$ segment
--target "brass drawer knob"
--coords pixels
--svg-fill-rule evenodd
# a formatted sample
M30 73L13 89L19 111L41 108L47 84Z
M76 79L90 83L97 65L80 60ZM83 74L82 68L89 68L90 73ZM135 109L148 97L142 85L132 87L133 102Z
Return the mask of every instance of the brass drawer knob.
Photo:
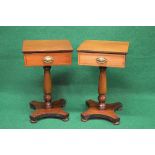
M54 58L50 56L46 56L43 58L43 62L47 64L52 63L54 60Z
M100 57L96 59L97 63L103 64L103 63L107 62L107 59L103 57Z

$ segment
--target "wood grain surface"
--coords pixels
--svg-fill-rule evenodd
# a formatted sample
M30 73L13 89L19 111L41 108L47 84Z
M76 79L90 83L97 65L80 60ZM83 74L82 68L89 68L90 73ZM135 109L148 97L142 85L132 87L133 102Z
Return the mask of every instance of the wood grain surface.
M80 65L93 66L97 66L112 67L124 68L125 66L125 60L126 60L125 58L126 56L122 54L110 54L94 53L85 53L79 52L78 55L78 64ZM98 63L96 59L101 57L104 58L107 60L106 62L102 64L103 63Z
M116 41L112 41L96 40L86 40L78 47L77 51L78 49L78 52L96 52L107 53L111 53L126 54L128 51L129 42Z
M23 42L23 46L22 50L24 53L39 52L63 52L67 51L68 52L72 52L73 50L71 43L67 40L24 40Z
M70 52L68 53L33 53L29 54L25 53L24 56L24 60L25 66L50 66L65 65L71 65L72 61L72 53ZM50 56L55 60L52 62L47 64L43 61L44 57L47 57L45 56Z

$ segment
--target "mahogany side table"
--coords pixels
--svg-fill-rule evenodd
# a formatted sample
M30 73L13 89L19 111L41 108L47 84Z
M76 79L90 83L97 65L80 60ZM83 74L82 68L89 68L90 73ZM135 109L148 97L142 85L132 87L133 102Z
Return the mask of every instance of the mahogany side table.
M62 109L65 105L65 101L64 99L60 99L56 101L52 101L52 94L51 96L52 90L52 83L51 74L50 72L51 66L66 65L71 65L72 61L72 52L73 50L71 44L68 40L24 40L23 43L23 49L22 49L24 56L24 60L25 66L43 66L44 72L44 102L33 101L30 103L30 107L34 109L34 110L30 116L30 120L33 124L34 123L43 118L58 118L67 121L69 117L69 113L66 112Z
M91 40L86 40L81 44L77 50L78 52L78 64L81 65L91 66L95 66L99 67L100 72L98 86L98 94L99 94L98 98L98 102L91 100L91 99L86 101L86 105L88 106L88 110L82 113L81 116L81 120L85 122L89 119L94 119L98 118L105 119L112 122L114 124L119 124L120 122L120 118L116 115L115 111L121 109L122 105L120 102L118 102L110 104L106 104L106 88L107 90L106 84L107 80L106 79L106 71L107 67L116 67L121 68L125 67L126 56L128 49L129 43L127 42L113 41Z

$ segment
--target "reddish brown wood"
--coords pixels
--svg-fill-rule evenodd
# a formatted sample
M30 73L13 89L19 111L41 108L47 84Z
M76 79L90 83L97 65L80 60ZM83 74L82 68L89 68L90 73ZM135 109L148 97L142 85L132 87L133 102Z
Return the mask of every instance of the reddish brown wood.
M71 65L72 61L72 53L73 49L71 44L70 41L66 40L24 40L23 42L23 46L22 50L24 55L24 60L25 66L50 66L67 65ZM48 62L48 63L44 61L45 57L48 57L46 56L51 57L52 61Z
M51 67L49 67L45 66L44 69L44 94L45 108L47 108L47 109L52 107L51 103L52 97L51 95L52 91L52 83L50 71Z
M109 54L93 52L94 53L89 52L91 53L78 52L78 63L79 65L90 66L96 66L111 67L124 68L125 66L126 55L122 54ZM104 63L98 63L97 60L99 58L105 58L106 60L106 62Z
M69 114L61 109L63 108L65 104L65 100L63 99L62 99L52 102L52 95L51 97L52 89L52 83L50 71L51 67L49 66L44 66L44 102L40 102L34 101L31 102L30 105L31 108L35 109L32 113L30 117L31 122L34 123L43 118L57 118L61 119L65 121L68 120Z
M86 40L82 43L81 43L77 50L78 52L78 65L95 66L112 67L124 68L125 67L126 55L128 52L128 50L129 42L116 41L98 40ZM99 63L101 62L97 61L99 59L104 59L107 60L103 63Z
M71 41L65 40L24 40L23 43L23 47L22 49L23 53L37 53L35 52L39 53L56 52L56 53L61 52L72 52L73 50L72 46L70 42Z
M105 109L105 105L106 95L105 97L106 93L106 68L104 67L99 67L100 71L99 77L98 90L98 94L99 94L98 98L99 104L99 108L100 110Z
M72 53L70 52L66 53L24 53L24 60L25 66L53 66L66 65L64 66L68 65L71 65L72 61ZM47 56L49 56L53 58L53 60L50 64L49 62L48 64L43 61L43 59Z
M34 101L31 102L30 105L34 110L31 115L30 119L32 123L36 122L40 119L45 118L57 118L61 119L65 121L68 120L69 114L61 109L63 108L65 104L65 100L63 99L58 100L53 102L52 99L52 79L50 71L51 67L52 66L67 65L71 65L72 61L72 53L73 49L71 44L70 41L66 40L24 40L23 42L23 46L22 50L24 55L24 60L25 66L43 66L44 70L44 102L40 102Z
M62 121L67 121L69 116L69 114L62 109L65 105L65 100L63 99L62 99L52 102L52 108L48 108L47 110L45 102L41 102L33 101L30 103L30 107L34 109L35 109L32 113L30 117L30 119L32 123L36 123L39 120L45 118L58 118L64 120Z
M98 91L99 95L98 98L98 102L91 100L86 101L87 107L88 105L88 110L84 112L81 114L82 120L83 121L87 121L88 119L97 118L102 118L112 122L115 124L119 124L120 118L116 115L115 111L121 108L122 106L122 104L118 102L116 103L111 104L107 104L105 103L106 99L106 68L104 67L99 67L100 71L98 87Z
M100 68L99 82L98 85L98 102L97 102L90 100L87 101L88 109L87 111L82 113L81 115L82 119L82 121L87 121L88 119L95 118L101 118L106 119L114 123L115 124L119 124L120 118L116 115L115 110L117 110L121 108L122 107L121 103L106 104L106 93L107 89L106 84L107 83L106 78L106 67L110 67L125 68L126 56L128 52L129 42L100 40L86 40L77 48L78 54L78 64L81 65L92 66L96 66Z
M101 119L105 119L109 121L110 121L116 125L118 125L120 120L120 118L116 115L115 111L121 109L122 105L122 104L118 102L116 103L110 104L106 104L106 106L104 110L99 110L98 106L98 102L96 102L92 100L88 100L87 102L86 100L87 107L88 105L88 110L82 113L81 115L82 119L81 120L85 122L86 121L89 119L97 119L97 118Z
M129 42L115 41L99 40L86 40L78 47L77 51L78 49L78 52L89 52L87 53L94 52L103 53L122 54L126 54L128 51Z

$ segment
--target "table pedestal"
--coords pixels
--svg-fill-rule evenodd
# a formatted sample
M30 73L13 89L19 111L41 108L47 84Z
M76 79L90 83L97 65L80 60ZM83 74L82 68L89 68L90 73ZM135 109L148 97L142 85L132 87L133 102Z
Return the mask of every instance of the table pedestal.
M50 71L51 67L49 66L45 66L44 69L44 102L33 101L30 103L30 107L34 109L35 109L30 116L30 119L32 123L36 123L39 120L43 118L56 118L64 120L62 121L67 121L69 116L69 114L62 109L65 105L65 101L66 100L62 99L55 101L52 102L52 95L51 97L52 89L52 83Z
M99 95L98 98L98 102L91 100L87 100L86 103L87 107L88 105L88 110L82 113L81 116L81 120L85 122L86 121L89 119L97 119L95 118L101 119L105 119L112 122L114 124L118 125L120 121L120 118L116 115L115 111L120 109L122 108L122 104L119 102L114 103L110 104L107 104L105 103L106 99L106 67L99 67L100 71L99 79L98 90Z

